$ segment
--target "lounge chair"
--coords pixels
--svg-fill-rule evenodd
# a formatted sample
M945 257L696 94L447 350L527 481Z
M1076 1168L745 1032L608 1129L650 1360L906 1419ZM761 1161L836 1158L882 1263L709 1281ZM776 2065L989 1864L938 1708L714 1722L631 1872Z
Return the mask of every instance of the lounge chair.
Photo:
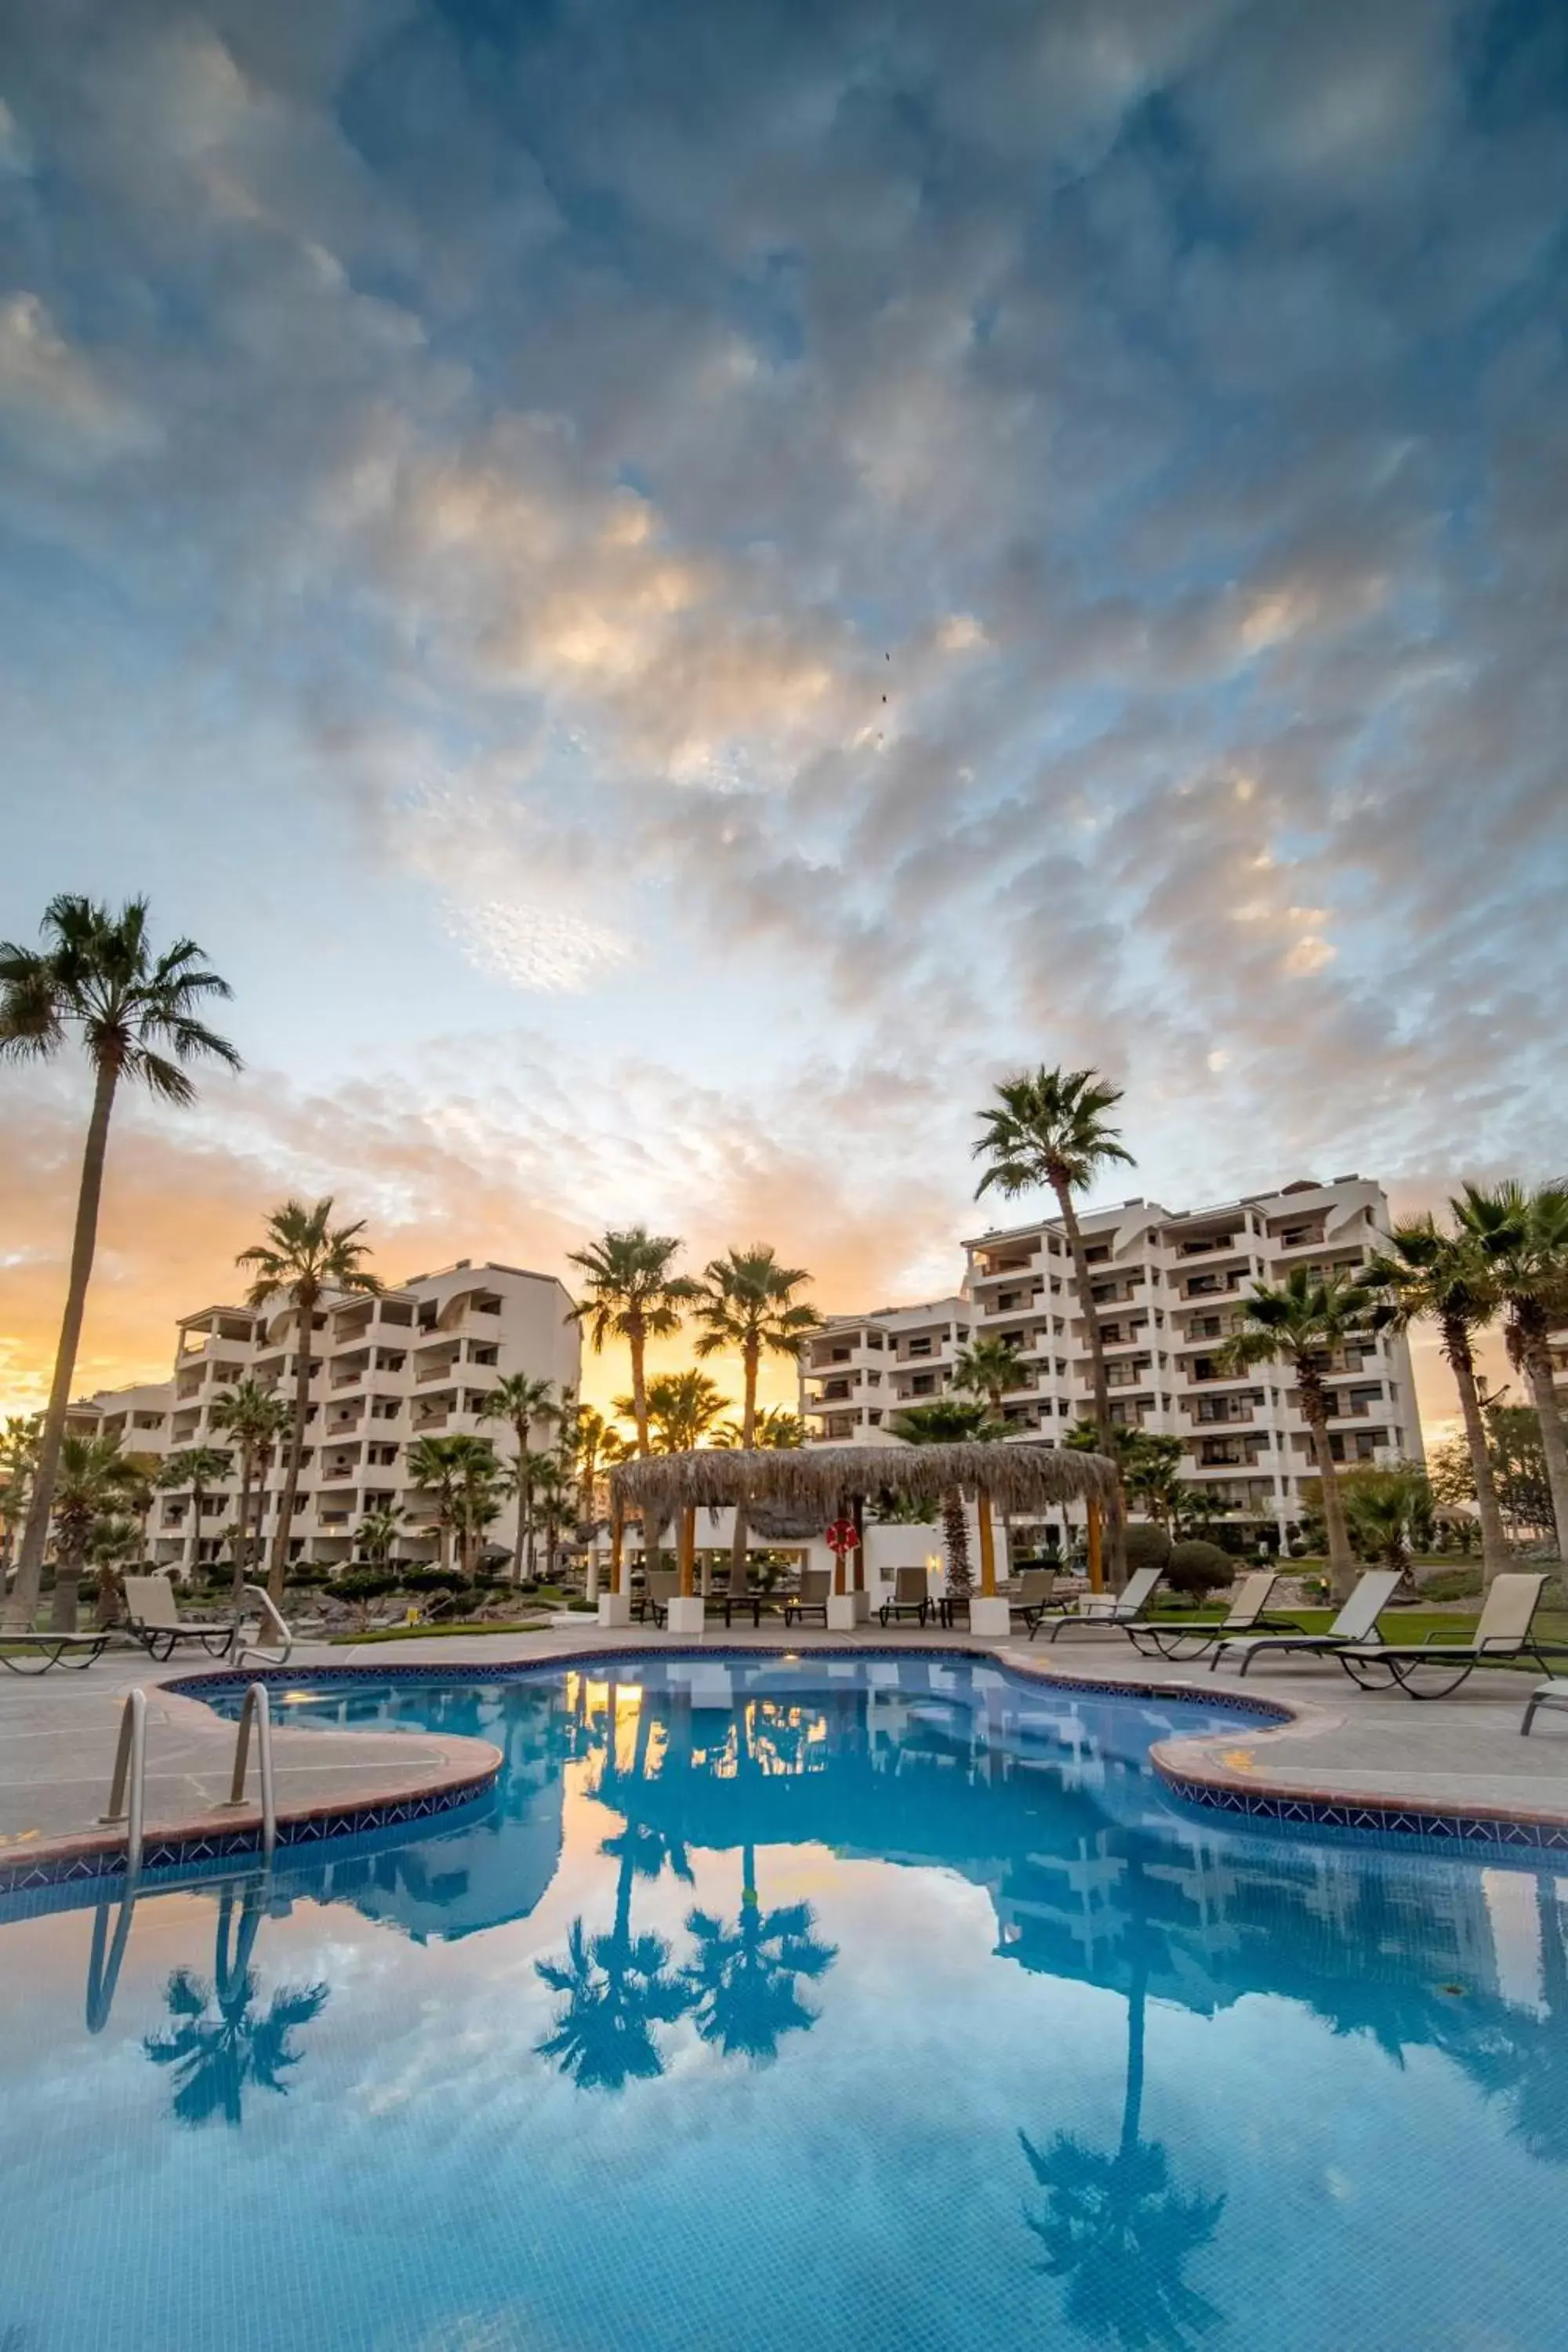
M923 1627L932 1609L927 1568L904 1566L896 1569L892 1596L879 1606L878 1613L881 1626L886 1627L890 1620L913 1614Z
M679 1578L677 1570L646 1570L643 1588L634 1605L634 1612L638 1622L645 1622L650 1612L656 1628L663 1628L667 1622L669 1601L679 1591Z
M1521 1726L1521 1735L1528 1735L1536 1714L1540 1708L1568 1710L1568 1678L1554 1676L1537 1686L1532 1692Z
M1365 1571L1327 1630L1316 1634L1300 1631L1224 1635L1215 1643L1209 1671L1234 1654L1239 1661L1237 1671L1244 1677L1256 1656L1296 1653L1334 1654L1352 1645L1365 1646L1377 1641L1377 1621L1400 1582L1399 1570Z
M14 1673L32 1675L46 1673L54 1666L68 1664L79 1672L91 1664L110 1643L112 1629L103 1629L89 1633L49 1632L9 1632L0 1636L0 1664ZM38 1654L35 1663L25 1663L15 1654L19 1651Z
M1057 1573L1049 1569L1020 1570L1004 1595L1008 1601L1010 1620L1021 1620L1032 1631L1043 1615L1065 1612L1068 1602L1056 1597Z
M1529 1658L1548 1674L1550 1656L1568 1654L1562 1644L1541 1645L1533 1636L1531 1626L1548 1576L1543 1572L1507 1572L1494 1578L1469 1642L1454 1642L1430 1636L1424 1643L1378 1643L1340 1651L1339 1661L1352 1679L1365 1688L1386 1688L1396 1683L1412 1698L1438 1698L1451 1694L1485 1661ZM1442 1670L1447 1675L1440 1688L1418 1688L1411 1678L1424 1667Z
M123 1579L129 1629L155 1662L166 1662L182 1643L198 1643L212 1656L222 1658L233 1653L241 1626L238 1612L223 1621L185 1621L180 1616L173 1587L166 1578L157 1575L147 1577L127 1576Z
M1290 1620L1268 1616L1266 1608L1279 1580L1278 1571L1268 1570L1250 1572L1241 1580L1224 1620L1211 1626L1145 1624L1127 1629L1135 1647L1142 1654L1180 1660L1198 1658L1217 1643L1236 1634L1268 1631L1289 1632L1298 1630Z
M1120 1594L1090 1597L1090 1603L1081 1613L1063 1615L1053 1623L1047 1637L1053 1643L1065 1633L1074 1631L1128 1633L1133 1624L1141 1624L1151 1604L1163 1572L1158 1567L1137 1570ZM1044 1619L1037 1617L1030 1631L1029 1641L1035 1640Z
M820 1617L826 1626L832 1576L830 1570L802 1570L798 1590L784 1595L784 1619L786 1626L793 1622L801 1622L807 1613Z

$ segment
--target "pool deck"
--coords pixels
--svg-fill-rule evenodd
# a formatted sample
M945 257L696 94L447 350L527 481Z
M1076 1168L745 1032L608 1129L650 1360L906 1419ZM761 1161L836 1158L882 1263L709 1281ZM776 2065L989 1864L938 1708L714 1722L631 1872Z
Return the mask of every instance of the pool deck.
M900 1629L885 1634L874 1624L851 1636L797 1630L792 1646L846 1656L865 1648L988 1654L1066 1684L1079 1680L1280 1702L1292 1718L1214 1737L1169 1738L1154 1749L1156 1765L1190 1798L1232 1811L1258 1811L1261 1798L1548 1824L1568 1842L1568 1714L1543 1712L1528 1741L1518 1728L1536 1673L1479 1673L1452 1697L1431 1705L1356 1689L1331 1662L1281 1661L1246 1677L1139 1656L1120 1634L1085 1635L1054 1645ZM256 1827L256 1804L226 1810L236 1727L168 1685L216 1666L198 1655L163 1667L129 1651L107 1653L90 1670L0 1679L0 1873L16 1864L98 1852L119 1834L101 1827L123 1698L133 1685L147 1693L147 1838ZM279 1820L327 1818L434 1791L454 1796L483 1783L500 1759L484 1741L429 1733L310 1729L285 1718L273 1734ZM587 1619L534 1633L343 1647L302 1643L294 1650L286 1682L321 1671L464 1668L601 1653L779 1650L786 1640L776 1626L679 1641L639 1626L612 1634Z

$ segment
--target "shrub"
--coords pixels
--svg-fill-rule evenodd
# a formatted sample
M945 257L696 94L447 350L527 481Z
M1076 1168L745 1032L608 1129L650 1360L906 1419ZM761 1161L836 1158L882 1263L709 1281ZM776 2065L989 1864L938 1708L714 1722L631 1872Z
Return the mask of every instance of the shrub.
M1173 1546L1165 1573L1167 1583L1177 1591L1202 1601L1210 1591L1229 1587L1235 1579L1236 1560L1220 1546L1194 1538Z
M1130 1572L1151 1567L1166 1568L1172 1557L1172 1542L1168 1530L1155 1523L1131 1522L1125 1528L1126 1560Z
M324 1564L302 1561L290 1565L286 1571L286 1585L301 1588L312 1588L325 1585L332 1581L333 1572L331 1568Z
M1480 1570L1457 1568L1439 1571L1420 1579L1419 1592L1422 1601L1446 1601L1469 1598L1479 1595L1483 1588Z
M406 1591L416 1593L456 1591L466 1587L467 1579L456 1569L432 1564L416 1564L398 1570L396 1580Z

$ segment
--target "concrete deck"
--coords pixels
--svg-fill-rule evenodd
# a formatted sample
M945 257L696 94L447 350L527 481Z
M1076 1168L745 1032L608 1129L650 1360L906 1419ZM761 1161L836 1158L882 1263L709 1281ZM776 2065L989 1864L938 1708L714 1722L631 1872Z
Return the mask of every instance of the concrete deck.
M1331 1663L1281 1662L1238 1683L1222 1671L1142 1658L1119 1635L1083 1636L1052 1646L901 1629L884 1633L873 1624L856 1636L797 1630L798 1646L849 1654L869 1642L917 1651L960 1648L992 1653L1063 1680L1110 1678L1155 1689L1178 1686L1222 1700L1228 1690L1283 1702L1296 1711L1290 1725L1163 1744L1163 1759L1190 1776L1242 1788L1443 1809L1479 1808L1568 1822L1568 1715L1542 1714L1529 1741L1518 1733L1524 1705L1537 1675L1486 1672L1438 1704L1356 1690ZM148 1834L210 1822L227 1796L235 1727L165 1685L198 1671L204 1661L158 1668L139 1653L109 1653L87 1672L0 1677L0 1859L37 1853L100 1830L125 1691L137 1685L148 1692ZM482 1742L433 1734L312 1729L282 1722L274 1734L280 1817L449 1785L493 1764L495 1752ZM638 1627L611 1635L587 1620L535 1633L344 1647L301 1644L290 1663L289 1675L347 1665L405 1669L552 1657L591 1651L778 1649L786 1638L777 1626L710 1633L699 1644Z

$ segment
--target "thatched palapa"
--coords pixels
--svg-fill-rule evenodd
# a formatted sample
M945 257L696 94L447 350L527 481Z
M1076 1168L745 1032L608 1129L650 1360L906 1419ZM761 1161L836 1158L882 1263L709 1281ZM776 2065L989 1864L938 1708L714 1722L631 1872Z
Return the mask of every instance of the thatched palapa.
M709 1448L620 1463L610 1471L612 1514L620 1518L640 1513L647 1524L664 1527L688 1507L720 1507L747 1502L775 1503L828 1524L847 1500L890 1492L934 1504L953 1488L984 1495L1001 1511L1017 1515L1070 1500L1110 1504L1116 1487L1116 1465L1100 1454L1023 1443L814 1447L795 1450L731 1451Z

